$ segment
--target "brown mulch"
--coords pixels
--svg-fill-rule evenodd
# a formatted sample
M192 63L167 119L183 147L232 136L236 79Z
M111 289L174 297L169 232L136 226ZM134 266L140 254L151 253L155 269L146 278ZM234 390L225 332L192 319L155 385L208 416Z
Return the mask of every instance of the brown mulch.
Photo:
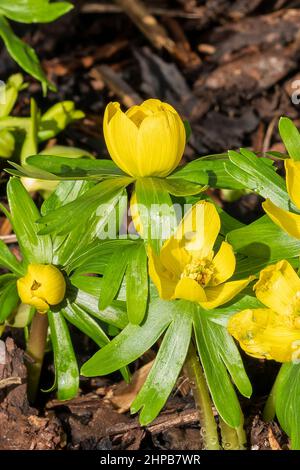
M17 347L13 339L8 337L5 342L0 339L0 450L123 450L156 449L196 450L202 448L201 428L199 426L198 414L188 389L179 393L181 387L176 388L177 393L170 398L160 416L146 427L141 427L137 418L122 410L122 393L126 404L126 398L132 387L131 385L117 384L102 379L93 379L90 385L92 391L80 394L77 398L64 402L53 399L46 401L45 406L33 407L29 405L26 392L26 370L23 350ZM257 413L247 419L248 421L246 428L248 432L249 447L254 450L282 450L288 448L288 439L275 422L264 423ZM114 397L118 397L117 406Z

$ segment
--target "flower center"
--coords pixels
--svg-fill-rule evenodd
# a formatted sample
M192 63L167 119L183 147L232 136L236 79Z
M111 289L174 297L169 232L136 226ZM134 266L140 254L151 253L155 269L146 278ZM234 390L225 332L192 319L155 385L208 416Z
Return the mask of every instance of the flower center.
M41 283L37 282L39 281L34 280L32 286L31 285L31 290L34 291L39 289L40 286L41 288Z
M195 280L199 284L204 287L211 281L215 271L213 264L210 259L205 258L201 259L193 259L191 263L187 264L181 276L182 278L186 277Z

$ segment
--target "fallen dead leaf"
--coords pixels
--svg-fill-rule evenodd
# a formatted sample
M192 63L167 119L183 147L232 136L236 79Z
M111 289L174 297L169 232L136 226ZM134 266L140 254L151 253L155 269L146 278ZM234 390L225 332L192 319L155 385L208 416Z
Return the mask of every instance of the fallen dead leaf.
M123 413L129 410L131 405L144 383L152 366L154 361L151 361L136 371L133 375L131 382L128 385L124 380L114 388L109 390L105 398L107 400L111 402L117 409L118 413Z

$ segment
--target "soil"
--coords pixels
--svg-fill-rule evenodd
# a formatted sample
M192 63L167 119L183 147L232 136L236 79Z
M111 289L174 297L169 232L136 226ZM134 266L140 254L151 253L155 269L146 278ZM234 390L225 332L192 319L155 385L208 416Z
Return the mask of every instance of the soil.
M277 120L282 114L291 117L296 124L300 124L299 106L295 100L300 58L300 1L294 0L205 0L152 0L145 2L147 13L155 16L157 23L145 25L133 8L136 0L96 1L74 1L75 9L56 23L33 26L14 24L16 32L36 49L48 76L57 86L57 93L51 92L43 99L39 84L28 76L29 88L23 91L14 113L27 116L30 96L35 98L43 111L59 100L74 100L78 108L86 113L84 120L68 127L54 142L86 148L99 157L108 157L101 130L104 108L110 100L120 101L125 108L152 96L168 101L190 122L193 132L184 156L184 162L200 156L245 146L263 154L268 150L284 151L277 130ZM188 385L181 376L162 414L146 428L139 427L137 418L129 415L130 402L147 371L147 365L153 357L152 353L133 366L135 373L135 386L126 386L117 375L89 380L82 378L80 396L68 402L57 402L53 393L40 393L36 407L29 406L26 395L26 376L22 332L7 331L0 342L0 449L200 449L202 445L197 415ZM242 402L245 413L249 448L255 450L278 450L288 448L288 439L276 422L264 423L259 415L278 369L276 363L253 360L244 356L247 371L255 387L252 404ZM261 200L251 193L232 203L225 202L221 191L215 191L213 195L228 212L247 224L261 214ZM0 77L4 80L18 69L2 47L0 51ZM83 362L93 351L89 340L84 343L74 335L74 340L78 347L79 360ZM45 362L42 384L46 389L53 374L50 356ZM6 219L1 218L0 235L10 235L11 229ZM1 194L3 200L6 186L2 183ZM7 174L1 173L2 182L7 180Z

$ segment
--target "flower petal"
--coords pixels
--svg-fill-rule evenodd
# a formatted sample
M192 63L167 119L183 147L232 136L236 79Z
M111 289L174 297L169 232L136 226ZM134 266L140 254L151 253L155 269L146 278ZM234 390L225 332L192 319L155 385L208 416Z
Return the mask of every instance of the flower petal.
M185 145L185 131L183 123L179 115L169 111L160 111L145 118L142 122L138 131L138 142L137 144L139 176L158 176L162 177L166 176L174 170L178 165L182 157Z
M206 309L212 309L224 304L231 300L253 280L254 276L251 276L247 279L241 280L224 283L214 287L209 287L205 288L205 292L207 297L207 302L201 302L201 306Z
M297 309L297 303L300 292L300 280L293 268L285 259L273 265L269 266L261 271L258 282L255 284L254 288L257 298L268 307L277 312L285 316L293 314L295 309Z
M182 299L195 302L201 302L206 300L206 296L203 287L199 285L196 281L190 278L183 278L179 280L176 286L175 291L172 297L174 299Z
M281 362L287 362L298 359L300 355L300 329L288 326L285 322L281 320L280 316L270 309L257 309L255 310L245 310L233 315L230 319L228 325L228 331L240 344L241 348L248 354L253 357L271 359Z
M110 155L118 167L128 174L132 176L138 175L137 166L137 144L138 128L131 119L129 119L127 115L121 111L119 103L109 103L105 110L103 125L104 138Z
M127 110L125 114L128 117L134 122L137 127L140 127L141 123L145 118L147 115L141 106L133 106Z
M285 231L294 237L300 239L300 215L285 210L280 208L275 205L268 199L261 205L265 211L275 224L279 226Z
M145 100L140 106L140 107L145 113L149 115L160 111L170 111L177 115L178 114L176 110L169 104L161 101L159 99L155 99L151 98L152 99Z
M150 245L148 248L149 270L149 274L153 282L157 288L160 296L162 299L167 300L171 299L174 293L178 279L173 279L171 273L165 269L160 260L158 256L154 252Z
M213 277L212 285L217 285L224 282L230 278L234 273L236 265L236 261L234 253L231 245L226 242L222 242L220 249L216 255L213 259L213 264L215 269L215 273Z
M179 225L174 236L179 240L184 239L185 248L199 259L211 256L211 254L215 241L220 230L220 218L215 207L212 203L205 201L200 201L196 204L195 204L185 216Z
M290 198L300 210L300 162L292 159L286 159L285 162L286 176L286 180L287 188Z
M160 254L160 258L162 263L166 269L170 271L174 274L179 278L184 270L185 266L190 262L191 256L187 251L182 245L182 241L177 239L172 236L172 237L165 242L161 249Z

